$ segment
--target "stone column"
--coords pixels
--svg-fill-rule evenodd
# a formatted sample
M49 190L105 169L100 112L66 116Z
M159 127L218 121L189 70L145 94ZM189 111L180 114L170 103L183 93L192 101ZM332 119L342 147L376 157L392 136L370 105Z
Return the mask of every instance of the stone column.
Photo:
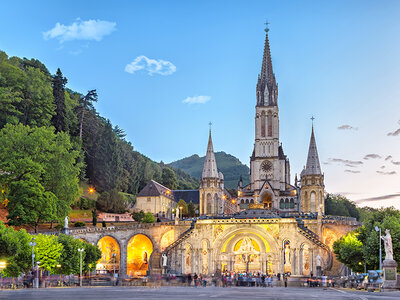
M118 274L120 279L124 279L127 278L127 243L125 239L122 239L120 242L120 259L119 274Z

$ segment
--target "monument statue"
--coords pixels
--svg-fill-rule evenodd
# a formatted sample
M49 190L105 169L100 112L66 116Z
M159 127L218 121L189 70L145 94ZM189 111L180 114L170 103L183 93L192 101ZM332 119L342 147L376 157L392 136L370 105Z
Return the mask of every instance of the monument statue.
M316 265L317 267L321 267L322 263L321 265L321 256L318 254L317 253L316 260Z
M163 252L162 257L162 267L166 268L167 266L168 258L165 252L164 254Z
M177 207L176 210L176 216L175 217L179 219L179 207Z
M64 223L64 229L68 229L68 216L65 216Z
M390 234L390 230L388 229L385 230L386 235L381 237L384 242L385 254L386 252L385 260L393 260L393 252L392 239Z

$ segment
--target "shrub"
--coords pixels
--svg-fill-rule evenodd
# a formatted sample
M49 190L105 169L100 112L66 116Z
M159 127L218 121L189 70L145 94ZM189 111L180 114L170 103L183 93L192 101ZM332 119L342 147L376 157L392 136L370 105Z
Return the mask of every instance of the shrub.
M149 212L145 214L142 220L143 223L154 223L155 221L155 219L152 213Z
M102 227L107 227L106 222L104 221L102 221Z
M86 227L86 223L81 221L78 221L74 223L74 227Z
M120 194L116 189L115 189L108 192L103 192L99 197L96 204L97 209L104 212L115 213L125 213L127 204L125 200L125 197Z

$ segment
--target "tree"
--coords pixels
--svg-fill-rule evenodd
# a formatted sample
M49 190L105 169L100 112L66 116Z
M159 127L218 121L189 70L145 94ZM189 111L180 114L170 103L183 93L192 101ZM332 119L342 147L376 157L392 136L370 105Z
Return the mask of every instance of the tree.
M93 103L98 101L98 97L97 92L96 90L90 90L86 95L81 98L80 105L81 115L79 127L80 128L79 135L80 139L82 139L83 126L85 114L86 111L95 109L94 108Z
M24 187L25 195L33 195L27 190L32 190L34 186L39 187L38 191L45 197L54 199L56 202L56 210L54 214L54 219L61 220L69 213L70 206L79 194L78 178L82 164L77 162L80 152L74 149L67 133L62 132L55 134L53 128L40 127L34 128L20 124L15 125L7 124L0 132L0 168L4 173L0 178L0 184L5 187L11 192L11 184L25 185L21 181L29 181ZM14 193L22 193L22 191L18 191L14 187ZM19 217L10 211L10 216ZM23 201L14 197L17 203ZM52 208L52 199L49 203L49 207ZM10 202L11 208L17 207ZM41 192L40 184L45 190ZM39 194L35 191L36 199ZM46 215L50 212L46 210Z
M92 222L93 226L95 226L96 228L97 224L97 212L96 208L93 208L92 213Z
M349 200L345 197L340 195L327 194L325 201L325 214L330 215L353 217L357 219L359 219L359 213L356 206L353 202Z
M40 262L40 269L52 272L57 272L57 266L59 263L59 259L62 253L63 249L63 245L58 242L58 236L38 234L36 237L37 246L35 248L35 256L36 260Z
M104 212L117 213L124 213L126 210L126 202L124 197L115 189L109 192L103 192L99 197L97 200L96 207L99 210Z
M116 135L112 128L111 124L108 120L104 125L99 135L98 145L94 154L94 159L92 179L93 183L98 191L108 191L119 187L119 181L122 171L121 160L118 145L118 140Z
M357 232L351 232L343 236L338 240L334 242L333 249L337 259L344 264L356 272L361 272L363 269L364 263L362 249L362 242L358 238Z
M392 207L390 208L384 208L371 212L365 220L363 226L349 233L334 243L334 251L339 260L355 271L362 269L365 261L368 269L379 269L379 245L380 241L379 234L375 229L375 225L382 229L382 235L386 229L389 229L392 236L394 259L399 261L400 257L400 212Z
M152 213L149 212L145 214L142 220L143 223L154 223L155 221L155 219Z
M55 114L52 119L52 123L58 132L62 131L66 131L66 113L65 90L65 86L67 83L67 79L63 75L60 69L58 68L56 73L53 77L52 83L54 100L56 105Z
M182 199L180 199L177 205L177 208L179 208L179 213L183 216L187 216L188 214L188 206L186 202Z
M175 174L173 170L167 167L166 167L162 169L162 184L170 189L176 189L177 184L177 180Z
M97 245L94 245L86 242L82 242L83 246L85 250L85 255L83 261L83 271L85 272L94 271L96 268L97 261L100 259L102 254L100 249L99 249Z
M44 221L53 221L56 217L56 208L57 199L53 192L45 191L43 186L33 178L26 175L22 180L12 182L10 186L8 209L9 213L7 216L8 224L20 226L21 225L28 224L34 227L36 232L39 224Z
M72 236L62 234L58 236L58 241L62 246L62 251L60 256L58 259L58 263L62 267L56 270L59 274L63 274L67 275L72 274L78 274L80 271L80 255L78 249L83 247L83 243L78 239L77 239ZM85 253L82 253L83 260L85 257Z
M8 277L18 277L22 273L27 272L31 267L31 249L29 243L32 238L24 229L17 231L10 227L6 227L4 223L0 222L0 256L7 261L7 267L3 271L4 275Z
M192 201L190 201L190 203L188 205L188 216L190 217L194 217L196 213L196 208Z
M138 222L142 222L143 218L144 218L145 214L143 211L137 212L135 212L135 211L131 213L133 219Z

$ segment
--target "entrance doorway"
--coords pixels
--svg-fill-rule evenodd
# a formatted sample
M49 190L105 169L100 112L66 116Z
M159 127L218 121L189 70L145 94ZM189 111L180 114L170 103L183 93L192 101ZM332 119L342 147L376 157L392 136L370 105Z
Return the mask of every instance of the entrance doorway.
M262 202L264 206L264 208L270 210L272 207L272 196L269 192L265 193L262 197Z

